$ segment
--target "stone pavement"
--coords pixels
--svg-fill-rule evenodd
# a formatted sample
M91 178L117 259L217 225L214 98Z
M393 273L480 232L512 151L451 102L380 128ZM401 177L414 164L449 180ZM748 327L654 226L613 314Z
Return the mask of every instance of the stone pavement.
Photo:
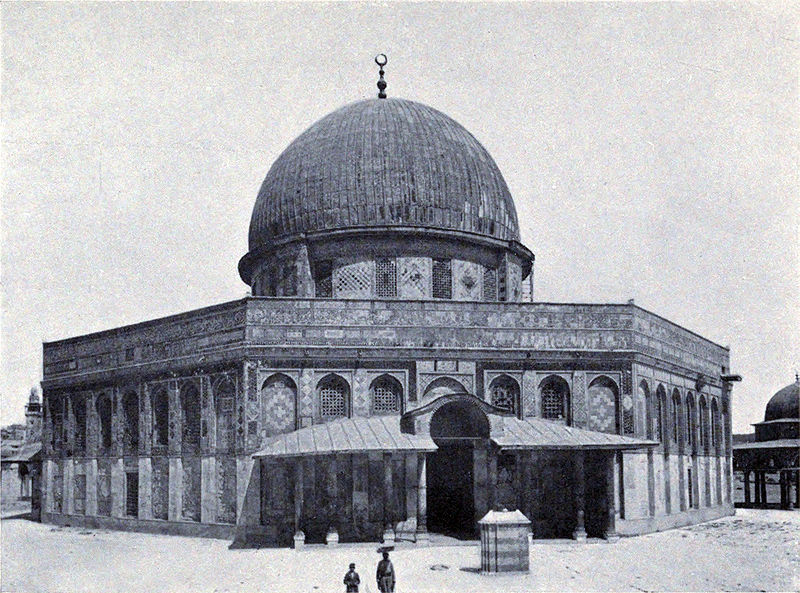
M784 591L800 589L800 512L740 510L736 516L685 528L620 540L617 544L538 543L531 548L531 573L523 575L485 576L479 575L479 548L476 544L455 546L403 547L391 555L398 575L397 593L440 591L477 592L556 591ZM350 562L355 562L362 579L362 592L376 593L374 573L378 557L375 544L342 545L338 547L310 546L300 553L287 549L229 549L229 541L55 527L12 518L1 521L2 555L0 590L12 592L150 592L342 592L342 578Z

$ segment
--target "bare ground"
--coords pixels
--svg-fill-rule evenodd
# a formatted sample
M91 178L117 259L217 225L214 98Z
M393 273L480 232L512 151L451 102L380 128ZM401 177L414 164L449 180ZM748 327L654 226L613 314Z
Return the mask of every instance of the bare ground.
M531 547L531 572L522 575L480 576L478 545L397 549L392 556L398 576L397 592L456 591L460 593L487 591L795 591L800 588L800 512L739 510L736 516L676 530L623 539L615 544L540 543ZM344 545L334 549L311 545L301 552L285 549L232 550L226 541L57 527L34 523L16 517L2 520L2 572L0 590L12 592L105 592L311 592L344 591L341 581L349 562L355 562L362 578L361 592L375 593L376 544Z

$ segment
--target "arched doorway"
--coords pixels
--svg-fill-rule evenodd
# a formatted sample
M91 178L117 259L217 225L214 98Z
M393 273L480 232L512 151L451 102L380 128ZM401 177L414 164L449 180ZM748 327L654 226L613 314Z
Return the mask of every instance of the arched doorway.
M489 422L487 416L477 405L465 400L457 400L443 405L432 415L430 423L430 434L439 449L429 455L427 467L427 514L429 530L461 538L474 538L478 529L475 520L473 460L474 447L484 447L489 436Z

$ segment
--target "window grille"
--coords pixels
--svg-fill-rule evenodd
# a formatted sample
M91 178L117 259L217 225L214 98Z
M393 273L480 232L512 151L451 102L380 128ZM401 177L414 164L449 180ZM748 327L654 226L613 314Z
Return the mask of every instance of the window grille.
M711 430L712 446L716 452L719 448L718 421L717 414L718 416L718 411L715 405L712 405L711 426Z
M563 419L564 415L563 397L554 386L548 385L542 389L542 417L546 419Z
M217 413L216 424L216 446L219 451L229 451L233 449L234 443L234 385L230 381L223 379L216 384L216 400Z
M151 397L151 403L153 419L153 446L168 446L169 402L166 388L162 386L155 389Z
M85 401L81 396L73 400L73 410L75 422L74 439L74 455L85 455L86 447L86 406Z
M483 277L483 300L488 301L497 301L497 272L496 268L484 266Z
M432 288L432 294L433 298L444 299L452 299L452 268L450 259L434 259L432 270L433 275Z
M677 397L673 397L672 408L672 432L671 436L672 442L677 443L680 427L680 401Z
M346 386L340 381L332 378L326 381L320 386L319 390L321 413L322 417L327 419L329 418L342 417L347 415L346 404Z
M653 438L657 439L663 443L664 439L662 421L662 402L660 396L657 394L655 402L655 408L654 415Z
M183 445L198 445L200 441L200 417L201 415L199 397L199 393L196 387L191 384L187 384L181 391L181 400L183 432Z
M101 394L98 399L97 404L97 414L99 418L100 438L99 440L101 448L105 449L109 449L112 443L111 426L111 404L109 396L106 394Z
M376 266L376 295L379 297L397 297L397 282L396 263L394 259L387 258L377 259Z
M343 297L369 297L371 290L371 270L368 262L360 262L355 264L340 267L337 270L334 281L335 291L336 296Z
M123 400L124 429L123 442L125 453L136 453L138 450L139 416L138 401L138 394L135 392L127 392Z
M372 391L373 413L378 414L386 414L400 412L401 389L395 380L385 377L375 380Z
M492 382L490 389L492 405L512 412L516 412L517 402L519 394L519 388L515 381L507 378L499 378Z
M692 410L692 405L694 404L687 400L686 419L687 431L687 435L686 442L689 447L693 447L694 441L694 420Z
M333 295L332 272L332 265L330 261L323 261L318 264L318 277L316 285L316 296L322 298L331 298Z

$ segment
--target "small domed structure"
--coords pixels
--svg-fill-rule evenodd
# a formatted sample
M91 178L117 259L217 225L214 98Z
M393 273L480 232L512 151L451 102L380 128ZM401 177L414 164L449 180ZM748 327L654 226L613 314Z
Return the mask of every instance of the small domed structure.
M309 296L343 298L380 298L478 300L520 300L522 280L530 275L533 254L521 244L517 213L505 180L487 150L462 126L441 112L419 103L395 98L364 100L344 106L316 122L288 146L271 167L257 196L249 230L249 251L239 263L240 274L256 296Z
M796 380L775 393L767 403L763 422L755 424L756 432L756 441L764 441L789 438L800 438L800 378L796 375Z
M767 404L765 411L764 421L769 421L785 419L800 420L800 380L796 381L784 387L774 394Z

